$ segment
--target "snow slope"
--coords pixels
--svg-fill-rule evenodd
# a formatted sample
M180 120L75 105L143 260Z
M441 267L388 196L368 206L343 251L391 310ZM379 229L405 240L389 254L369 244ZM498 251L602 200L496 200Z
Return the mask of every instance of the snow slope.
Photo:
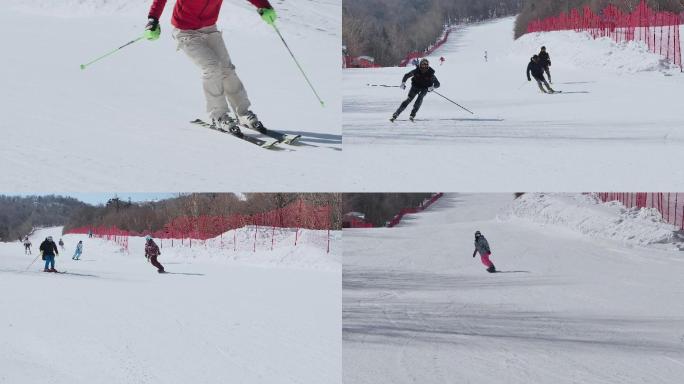
M684 288L681 277L684 272L684 259L681 252L659 246L633 246L598 234L590 236L571 226L534 221L532 213L505 221L500 219L517 209L511 195L482 194L478 195L447 195L429 209L396 228L344 230L345 250L343 273L343 383L350 383L584 383L678 383L684 375ZM492 260L503 273L487 274L478 259L472 258L473 232L481 230L492 246ZM592 210L607 211L612 207L574 198L579 213L561 209L569 204L570 195L544 200L549 207L556 206L556 218L579 216ZM623 229L625 235L638 233L643 229L637 225Z
M343 126L345 153L350 162L347 172L351 190L390 191L424 190L507 191L521 189L563 192L590 190L670 190L684 187L684 171L668 166L679 161L684 144L684 118L680 110L679 96L684 85L684 75L664 65L659 56L650 53L637 44L616 44L606 39L593 40L582 34L563 32L529 35L514 42L512 35L514 17L464 27L452 33L447 43L429 58L442 85L438 92L473 111L472 115L435 94L427 95L414 125L408 122L409 107L394 125L387 121L407 94L396 88L370 87L366 84L398 85L409 68L350 69L343 72ZM542 44L547 46L552 59L552 85L564 94L542 95L534 83L528 82L525 73L527 63ZM452 171L447 178L436 170L446 163ZM443 66L437 64L440 56L447 58ZM488 50L489 62L484 61L484 50ZM379 156L383 162L368 161Z
M0 383L242 383L339 383L341 379L341 253L326 254L325 249L315 245L293 247L289 242L278 243L275 250L252 252L251 243L239 243L239 250L220 249L215 241L183 247L170 248L166 239L159 259L170 273L161 276L143 257L143 238L129 238L129 255L114 243L78 235L65 235L66 251L57 257L56 266L67 274L42 273L39 260L27 270L33 256L24 256L21 243L0 243L0 288L3 292L0 302ZM36 256L38 245L48 235L61 237L61 227L37 231L31 238ZM78 240L84 240L84 252L79 262L69 259ZM337 249L340 236L337 232L332 249Z
M145 25L150 1L10 0L0 14L0 25L13 36L0 65L2 80L0 134L0 182L9 191L45 190L45 180L50 180L50 190L77 191L135 190L140 191L175 190L192 191L221 190L262 191L277 185L279 191L336 189L335 182L321 184L318 179L335 172L341 158L340 34L341 0L314 0L306 2L273 1L279 13L278 27L327 105L321 107L275 32L261 20L252 5L242 0L224 1L219 24L233 61L252 101L252 108L269 128L302 135L302 146L284 146L282 151L268 151L225 135L188 124L191 119L206 118L199 69L175 46L170 19L174 2L168 3L161 22L162 37L154 43L144 40L129 46L83 71L78 66L140 36Z

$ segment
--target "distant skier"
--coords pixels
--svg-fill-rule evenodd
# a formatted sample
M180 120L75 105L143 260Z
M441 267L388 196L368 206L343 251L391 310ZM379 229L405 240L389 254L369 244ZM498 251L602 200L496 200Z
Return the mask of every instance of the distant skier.
M151 264L157 268L159 273L165 273L164 267L158 262L157 257L161 254L159 248L155 242L153 241L152 237L148 235L145 239L146 239L145 250L145 255L148 260Z
M226 130L239 131L235 121L230 115L230 109L234 112L240 123L254 129L262 129L263 125L249 108L251 104L244 87L236 72L221 34L216 25L223 0L177 0L175 6L171 22L174 27L173 37L177 41L179 50L183 50L196 65L201 69L204 93L209 117L216 126ZM149 40L157 40L161 33L159 22L167 0L153 0L148 16L148 22L145 29L145 37ZM266 23L273 25L277 17L275 12L268 0L247 0L257 7L257 11Z
M74 260L80 260L80 257L82 253L83 247L83 242L81 241L79 241L76 247L76 248L75 252L72 258Z
M488 242L484 236L482 235L480 231L475 231L475 239L474 246L475 244L475 249L473 253L473 259L479 252L481 259L482 263L487 267L487 271L491 273L497 272L494 265L489 258L491 254L490 248Z
M553 93L555 92L550 86L547 82L544 77L544 71L540 63L539 57L535 54L531 59L531 60L527 67L527 75L528 81L531 81L530 74L534 77L540 89L543 93ZM548 91L544 89L543 84L548 88Z
M549 83L553 84L551 77L550 70L551 62L550 57L546 50L546 46L542 46L539 55L538 53L539 58L539 62L547 76L549 81Z
M91 228L88 232L88 237L91 238L93 237L93 233Z
M425 58L419 61L419 66L415 69L405 74L403 78L400 87L403 91L406 87L405 82L410 78L412 78L412 84L408 96L394 113L390 119L393 123L396 119L411 102L417 96L418 96L413 106L410 116L410 120L413 121L417 112L420 108L424 97L427 93L432 91L436 88L440 88L440 84L435 75L435 71L429 65L429 61Z
M414 58L411 63L412 63L412 65L417 67L419 64L419 60L418 58Z
M63 249L64 251L64 243L62 239L60 238L58 243L62 251Z
M23 244L25 248L25 254L31 254L31 245L32 245L28 237L29 236L26 236L23 241Z
M58 249L51 236L48 236L41 244L39 248L42 254L42 258L45 262L44 272L57 272L54 267L55 267L55 256L59 255Z
M488 62L488 54L486 50L484 52L484 58L485 62Z
M444 61L445 63L445 59L442 55L439 60L440 60L440 66L443 65Z

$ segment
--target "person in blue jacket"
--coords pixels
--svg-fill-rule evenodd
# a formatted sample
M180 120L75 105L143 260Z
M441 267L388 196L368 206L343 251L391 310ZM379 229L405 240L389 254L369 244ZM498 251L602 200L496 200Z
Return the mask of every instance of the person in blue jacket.
M76 247L76 248L75 252L72 258L74 260L80 260L80 257L82 253L83 247L83 242L81 241L79 241Z

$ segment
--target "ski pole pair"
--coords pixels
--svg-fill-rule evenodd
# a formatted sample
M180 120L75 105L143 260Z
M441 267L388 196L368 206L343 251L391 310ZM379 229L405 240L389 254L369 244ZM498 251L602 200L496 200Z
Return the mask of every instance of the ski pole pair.
M462 109L472 114L474 114L473 112L445 96L435 90L431 91L431 92L436 94L450 102L456 105ZM376 87L398 88L402 87L400 86L393 85L379 84L373 84L367 83L367 86Z
M325 106L324 102L320 97L309 79L301 66L286 42L279 30L275 24L271 24L274 29L278 35L305 79L308 85L315 95L322 107ZM144 36L140 36L119 47L85 64L80 65L81 70L85 69L89 66L119 51L126 47L144 39Z

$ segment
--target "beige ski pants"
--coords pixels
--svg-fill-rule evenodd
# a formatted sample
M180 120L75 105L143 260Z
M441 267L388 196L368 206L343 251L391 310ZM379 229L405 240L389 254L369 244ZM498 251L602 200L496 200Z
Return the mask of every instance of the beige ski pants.
M243 85L235 71L235 67L232 63L220 31L219 32L215 25L195 30L183 30L175 29L173 35L178 44L178 49L183 50L197 66L201 69L204 95L206 99L207 109L210 118L219 118L232 109L236 115L241 116L245 114L251 105Z

